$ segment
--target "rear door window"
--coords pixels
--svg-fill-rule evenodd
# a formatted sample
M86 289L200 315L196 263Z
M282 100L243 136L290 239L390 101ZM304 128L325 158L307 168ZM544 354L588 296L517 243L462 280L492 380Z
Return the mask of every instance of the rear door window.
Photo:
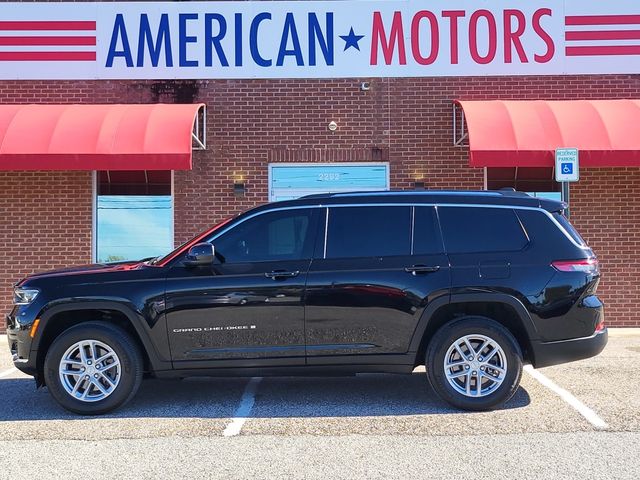
M436 215L435 207L416 207L414 217L413 255L426 255L442 253L443 247Z
M328 230L327 234L326 253L326 258L384 257L391 256L410 255L411 247L411 206L367 206L365 207L335 207L329 208Z
M502 208L460 207L438 207L438 213L444 238L445 246L448 253L500 252L509 251L520 251L528 244L528 238L516 214L512 209Z

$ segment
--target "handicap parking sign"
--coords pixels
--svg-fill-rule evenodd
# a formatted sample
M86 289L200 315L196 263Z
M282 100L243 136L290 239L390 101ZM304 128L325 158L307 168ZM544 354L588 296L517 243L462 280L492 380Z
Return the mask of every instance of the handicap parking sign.
M579 154L578 149L571 148L556 149L556 166L555 171L556 181L561 182L575 182L579 180Z

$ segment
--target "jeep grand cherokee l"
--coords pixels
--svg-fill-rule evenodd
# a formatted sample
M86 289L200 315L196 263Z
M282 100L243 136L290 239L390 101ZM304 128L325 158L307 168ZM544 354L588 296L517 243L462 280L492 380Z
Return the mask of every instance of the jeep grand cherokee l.
M596 356L607 343L602 304L595 293L600 277L597 258L563 214L566 205L516 192L442 192L331 193L259 206L210 229L163 258L143 261L93 265L30 275L15 286L15 306L7 318L9 344L16 367L37 379L65 409L82 414L99 414L116 409L134 396L144 376L183 377L198 375L251 375L354 374L360 372L411 373L415 366L425 364L429 383L441 398L461 409L484 410L504 404L517 390L524 362L540 367Z

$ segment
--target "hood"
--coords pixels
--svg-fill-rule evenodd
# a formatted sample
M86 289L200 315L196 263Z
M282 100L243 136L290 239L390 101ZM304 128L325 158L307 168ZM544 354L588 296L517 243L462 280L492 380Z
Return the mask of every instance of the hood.
M145 265L144 261L137 260L135 261L120 262L114 263L94 264L82 265L73 267L61 268L33 274L26 277L16 285L20 286L27 282L34 280L74 275L108 273L133 270L141 267Z

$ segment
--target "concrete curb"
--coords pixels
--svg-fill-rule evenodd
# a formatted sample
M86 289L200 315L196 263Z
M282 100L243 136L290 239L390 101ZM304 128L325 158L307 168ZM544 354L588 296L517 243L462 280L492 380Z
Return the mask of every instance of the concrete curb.
M613 328L608 328L609 335L612 337L640 336L640 328L631 328L615 327Z

